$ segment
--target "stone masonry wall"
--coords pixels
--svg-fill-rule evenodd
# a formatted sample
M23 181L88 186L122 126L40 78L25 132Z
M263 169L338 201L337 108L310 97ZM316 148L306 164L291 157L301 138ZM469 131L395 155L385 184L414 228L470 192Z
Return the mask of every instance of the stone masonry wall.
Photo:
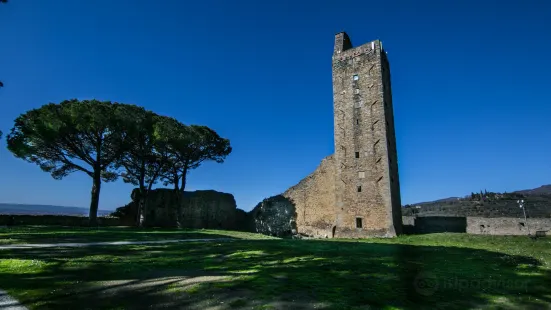
M318 168L310 175L282 194L283 199L273 197L263 201L251 213L253 230L273 234L288 232L290 223L296 223L297 233L320 237L335 237L358 238L372 236L394 237L402 231L400 193L390 78L390 67L381 42L376 40L354 48L346 32L336 34L332 64L335 153L324 159Z
M184 196L184 209L182 222L184 227L195 228L233 229L235 229L236 212L236 203L233 195L227 193L223 193L212 190L199 190L201 191L187 192Z
M183 227L192 228L237 229L236 224L236 216L237 212L236 203L233 195L212 190L202 190L190 192L185 192L182 201L179 202L176 193L171 189L160 188L151 191L148 198L147 209L146 226L176 227L179 221ZM182 218L178 219L178 206L183 207Z
M491 218L467 217L467 233L474 234L506 235L527 235L529 227L531 234L535 234L535 231L547 231L547 235L551 235L551 218L528 218L526 222L523 218Z
M335 172L336 237L395 236L399 231L401 224L398 177L396 164L397 160L394 132L389 67L381 42L377 40L353 48L347 33L338 33L335 38L335 46L332 62L333 94L334 102Z
M264 234L280 236L292 234L299 234L318 237L327 237L331 234L331 230L335 220L334 203L334 160L332 155L325 158L314 172L286 191L282 194L265 199L260 203L248 214L250 230Z
M263 200L250 213L250 229L251 231L267 235L283 237L297 234L295 205L287 198L281 195L277 195Z
M332 236L332 228L335 224L336 217L335 210L335 165L334 156L330 155L322 160L322 162L314 172L286 191L282 195L294 203L296 212L297 233L313 236L321 237Z
M525 221L524 218L495 218L473 217L422 217L404 216L402 220L403 222L404 231L411 234L423 233L446 232L465 232L471 234L506 235L528 235L528 227L532 235L536 231L546 231L547 235L551 235L551 218L529 218Z

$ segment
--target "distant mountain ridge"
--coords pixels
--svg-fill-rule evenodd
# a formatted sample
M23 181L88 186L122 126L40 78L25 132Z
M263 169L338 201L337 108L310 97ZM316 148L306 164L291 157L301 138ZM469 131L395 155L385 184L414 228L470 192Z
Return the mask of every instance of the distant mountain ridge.
M0 214L21 215L61 215L84 216L88 216L89 212L88 208L62 206L46 205L19 204L9 203L0 203ZM114 211L98 210L98 216L104 216L109 214Z
M524 205L527 217L536 218L551 218L551 185L545 185L532 189L520 190L507 193L476 193L463 197L453 197L407 205L402 209L402 215L409 216L467 216L490 217L523 217L524 215L517 202L518 199L524 199Z
M551 195L551 184L547 185L543 185L537 188L531 189L513 191L512 193L517 193L526 195L530 196L531 195ZM410 204L413 205L420 205L436 203L441 203L455 201L462 199L462 197L447 197L449 198L444 198L432 201L428 201Z
M516 191L513 193L518 193L528 195L551 195L551 185L544 185L534 189L522 190Z

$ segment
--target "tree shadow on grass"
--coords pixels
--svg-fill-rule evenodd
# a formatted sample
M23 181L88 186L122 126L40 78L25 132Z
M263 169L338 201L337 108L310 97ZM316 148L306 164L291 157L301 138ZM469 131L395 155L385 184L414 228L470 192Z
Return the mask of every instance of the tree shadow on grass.
M247 240L222 243L190 243L144 246L104 247L16 250L0 254L6 259L24 260L19 268L4 268L0 278L0 287L10 291L25 304L51 309L106 309L110 308L137 309L149 308L204 309L216 306L220 309L247 309L268 305L275 309L377 309L391 306L401 309L464 309L492 307L502 309L540 309L551 306L550 282L551 274L534 258L459 247L421 246L309 240Z
M85 242L101 242L124 241L144 241L167 240L182 239L205 238L236 238L228 235L209 233L203 233L196 229L151 228L119 227L103 227L99 228L79 227L47 226L22 226L8 229L0 229L0 245L35 243L38 244L72 242L76 243Z

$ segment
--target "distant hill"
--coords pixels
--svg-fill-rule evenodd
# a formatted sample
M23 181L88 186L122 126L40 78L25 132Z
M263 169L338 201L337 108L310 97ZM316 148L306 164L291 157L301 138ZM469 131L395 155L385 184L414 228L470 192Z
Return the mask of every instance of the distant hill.
M524 217L522 210L518 207L517 199L524 199L527 216L533 218L551 218L551 185L544 185L534 189L521 190L510 193L491 193L483 194L483 199L480 199L479 193L474 193L475 197L468 196L462 197L453 197L426 202L417 203L404 206L402 213L405 216L467 216L490 217Z
M461 199L460 197L451 197L447 198L439 199L437 200L428 202L424 202L413 204L416 205L430 204L437 203L444 203L448 202L457 201Z
M23 215L59 215L88 216L89 210L88 208L45 205L14 204L8 203L0 203L0 214ZM112 213L112 211L102 210L98 210L98 216L104 216Z
M545 185L538 187L539 188L524 190L516 191L513 193L519 193L529 195L551 195L551 185Z

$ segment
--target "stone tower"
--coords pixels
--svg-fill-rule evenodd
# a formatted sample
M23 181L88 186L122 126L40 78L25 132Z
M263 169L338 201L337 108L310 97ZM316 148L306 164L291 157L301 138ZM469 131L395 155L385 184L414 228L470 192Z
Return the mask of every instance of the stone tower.
M380 41L376 40L354 48L348 35L342 32L336 34L332 64L334 110L335 174L335 222L332 228L332 236L338 237L395 236L401 233L401 205L393 111L390 77L390 69L386 53Z

